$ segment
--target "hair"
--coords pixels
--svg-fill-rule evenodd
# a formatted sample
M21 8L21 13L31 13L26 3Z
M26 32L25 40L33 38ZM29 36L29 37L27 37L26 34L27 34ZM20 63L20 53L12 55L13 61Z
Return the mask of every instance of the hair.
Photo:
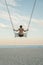
M22 28L22 25L20 25L20 28Z

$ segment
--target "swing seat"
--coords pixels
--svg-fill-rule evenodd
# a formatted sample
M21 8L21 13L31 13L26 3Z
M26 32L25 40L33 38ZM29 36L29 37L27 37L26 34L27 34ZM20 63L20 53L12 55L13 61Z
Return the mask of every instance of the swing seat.
M15 36L16 37L20 37L16 31ZM27 37L26 31L23 35L23 37Z

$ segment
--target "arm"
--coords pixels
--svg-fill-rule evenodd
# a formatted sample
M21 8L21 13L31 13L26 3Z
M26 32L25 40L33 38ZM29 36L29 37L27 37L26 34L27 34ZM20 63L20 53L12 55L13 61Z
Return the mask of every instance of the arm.
M13 29L15 31L19 31L14 29Z
M23 31L25 32L29 30L29 29L25 30Z

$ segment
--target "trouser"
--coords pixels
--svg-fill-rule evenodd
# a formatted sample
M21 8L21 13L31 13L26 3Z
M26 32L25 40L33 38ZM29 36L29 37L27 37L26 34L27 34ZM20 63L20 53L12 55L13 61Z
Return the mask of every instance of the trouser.
M19 37L23 37L25 35L22 34L21 36L19 33Z

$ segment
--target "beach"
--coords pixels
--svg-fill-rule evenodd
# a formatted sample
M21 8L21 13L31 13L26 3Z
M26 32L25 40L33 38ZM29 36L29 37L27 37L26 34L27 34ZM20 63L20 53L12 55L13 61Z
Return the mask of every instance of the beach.
M43 65L43 48L38 47L40 48L36 47L38 48L34 48L30 47L32 48L28 47L24 48L26 47L16 47L14 48L0 48L0 65Z

